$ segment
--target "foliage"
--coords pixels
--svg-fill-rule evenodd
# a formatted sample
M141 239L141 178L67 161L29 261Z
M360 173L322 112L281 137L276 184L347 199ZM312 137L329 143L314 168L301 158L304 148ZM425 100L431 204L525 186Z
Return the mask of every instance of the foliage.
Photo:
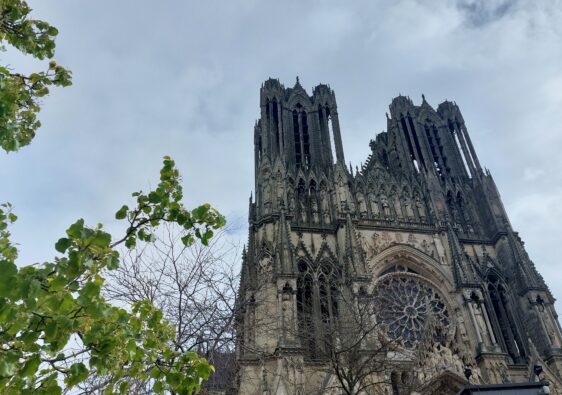
M175 331L162 317L162 312L145 300L135 302L130 312L108 303L100 293L105 279L99 273L104 269L117 269L120 255L115 249L120 243L132 248L138 239L150 241L155 228L163 221L180 224L187 233L181 240L188 245L198 238L205 244L212 235L212 230L224 226L224 218L207 204L190 211L185 209L181 203L182 194L179 175L173 161L166 157L157 188L147 194L140 192L132 194L137 200L136 208L129 209L125 206L116 213L116 218L127 219L129 226L122 238L112 243L111 235L103 230L102 226L88 227L81 218L68 228L65 237L59 239L55 245L56 250L64 255L51 262L18 268L15 263L18 251L11 242L7 225L16 220L10 205L3 205L0 217L0 344L0 391L6 393L62 393L61 382L70 388L85 380L92 373L109 378L104 384L107 393L127 393L127 377L137 377L151 381L153 392L173 391L177 393L190 393L198 388L202 379L207 379L212 370L205 360L193 352L180 353L174 349Z
M7 67L0 65L0 147L7 152L15 151L31 142L40 123L37 117L40 107L39 99L48 94L50 86L67 86L71 84L71 72L51 60L46 71L42 71L26 75L13 72ZM54 55L55 39L58 33L57 29L46 22L29 18L30 8L24 0L0 0L0 42L7 42L18 50L39 60L52 59ZM6 51L2 45L0 51Z
M158 187L149 193L135 192L135 208L124 206L115 214L117 219L127 220L128 225L124 235L115 242L100 224L90 227L81 218L68 228L65 236L56 241L55 248L61 255L50 262L26 266L16 265L18 249L11 239L9 227L17 218L8 202L0 207L0 393L19 394L58 394L69 391L92 376L105 377L96 389L107 393L127 393L131 377L139 378L150 384L152 392L159 393L192 394L213 370L206 360L193 352L181 352L174 349L175 329L163 317L163 313L146 300L138 300L127 310L108 303L100 291L104 283L103 270L116 270L121 259L116 248L122 245L132 249L138 242L151 242L160 223L174 223L182 227L185 233L181 240L187 246L199 239L205 246L216 230L224 225L224 218L206 203L190 211L180 203L183 195L178 171L170 158L165 156ZM0 66L0 146L7 152L16 151L31 142L40 123L36 118L40 108L39 99L48 94L50 86L67 86L71 84L71 73L51 60L47 71L24 75ZM24 0L0 0L0 42L7 42L21 52L40 60L53 58L57 29L46 22L29 18L30 8Z

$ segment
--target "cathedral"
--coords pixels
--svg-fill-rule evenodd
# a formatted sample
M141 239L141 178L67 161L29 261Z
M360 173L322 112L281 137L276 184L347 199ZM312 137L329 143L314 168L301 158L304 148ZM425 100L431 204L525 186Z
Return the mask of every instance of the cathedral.
M264 82L260 91L261 116L254 126L255 194L249 202L249 240L244 250L236 320L237 330L237 390L243 395L385 394L458 394L464 387L503 388L542 382L541 393L562 394L562 338L552 294L526 252L522 240L512 228L490 171L482 168L458 105L447 100L434 108L423 97L420 106L404 95L392 99L387 116L387 129L369 142L370 153L361 168L346 167L335 94L328 85L317 85L310 96L297 80L289 89L273 78Z

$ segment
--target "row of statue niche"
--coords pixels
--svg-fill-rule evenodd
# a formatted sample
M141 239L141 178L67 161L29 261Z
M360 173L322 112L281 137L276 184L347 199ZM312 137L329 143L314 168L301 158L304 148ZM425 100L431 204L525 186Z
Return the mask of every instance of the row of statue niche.
M261 190L261 200L264 214L270 214L275 200L278 208L285 207L287 213L298 218L301 223L306 223L310 222L315 223L331 223L331 219L332 215L330 207L330 199L329 194L325 186L321 185L319 194L317 193L316 184L312 181L307 189L302 182L297 188L297 192L291 187L285 188L285 181L279 172L274 182L276 183L275 192L273 193L270 180L264 180ZM287 189L286 198L285 202L285 189Z
M414 192L413 197L406 193L399 195L394 188L388 196L383 192L378 194L357 192L357 206L352 198L348 200L342 192L344 188L339 188L341 204L343 210L349 209L352 213L356 212L362 218L366 218L370 215L374 218L380 218L388 220L394 219L427 222L427 212L425 203L418 193ZM279 207L285 206L288 214L296 215L303 224L308 222L317 223L331 223L330 196L323 184L320 188L319 197L313 181L307 190L301 183L298 188L296 197L291 187L287 188L287 201L284 203L284 180L279 174L276 178L276 199ZM263 182L261 201L263 205L264 214L271 213L274 198L269 180Z
M271 183L266 173L262 176L264 180L262 184L260 200L263 206L264 214L271 214L273 204L275 200L278 206L284 205L284 179L279 171L275 179L275 192L272 191Z
M313 186L308 191L301 187L298 188L296 197L292 189L289 189L287 193L287 213L293 215L302 223L310 223L318 224L321 222L325 224L331 223L330 197L325 187L321 187L319 194Z
M441 243L434 237L432 241L429 241L422 237L421 239L417 237L412 233L406 236L399 232L391 233L385 231L381 232L374 232L369 241L366 239L365 235L361 233L357 233L357 236L360 242L360 246L366 255L367 260L371 260L390 245L406 243L430 256L435 259L438 259L439 252L439 248L436 243Z
M412 222L418 220L425 223L427 219L427 212L425 204L417 192L413 197L403 194L401 197L397 192L391 193L388 198L384 192L377 195L373 193L365 194L361 192L357 192L357 213L361 218L365 218L369 217L369 211L372 218L380 218L388 220L395 218L400 220L404 219ZM350 208L353 212L353 203Z

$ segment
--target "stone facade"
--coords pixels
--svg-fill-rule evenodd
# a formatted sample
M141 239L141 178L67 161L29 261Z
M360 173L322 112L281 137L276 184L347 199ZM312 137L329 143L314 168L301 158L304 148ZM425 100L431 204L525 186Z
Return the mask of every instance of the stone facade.
M316 86L310 97L298 81L293 88L285 88L278 80L268 79L260 90L261 117L254 126L256 193L249 206L249 241L244 251L237 319L238 388L240 394L341 394L341 373L357 361L369 361L372 370L358 375L349 393L376 394L455 394L466 382L464 371L471 368L473 383L489 384L534 381L533 366L541 363L552 393L562 393L562 338L552 295L527 253L517 233L512 229L491 173L481 167L457 104L446 101L434 109L423 99L419 107L404 95L393 99L387 118L387 129L370 142L371 153L359 170L345 167L335 94L327 85ZM371 329L350 330L345 324L356 322L361 306L374 306L366 321L373 324ZM352 344L355 357L334 361L346 344Z

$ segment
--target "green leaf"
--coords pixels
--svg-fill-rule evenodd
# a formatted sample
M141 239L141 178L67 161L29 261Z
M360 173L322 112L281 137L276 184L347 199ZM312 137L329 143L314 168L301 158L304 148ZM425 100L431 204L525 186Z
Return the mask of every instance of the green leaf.
M77 239L82 237L82 232L84 228L84 221L83 219L79 219L72 225L68 228L66 232L68 236L72 239Z
M127 381L123 381L119 386L119 392L122 394L126 394L129 386L129 382Z
M107 264L107 268L110 270L114 270L118 268L119 266L119 255L117 254L113 254L109 259Z
M150 203L160 203L162 200L162 196L158 193L154 191L152 192L150 192L148 196L148 199Z
M62 289L66 286L67 282L67 280L64 276L60 275L55 277L50 281L50 290L53 291L58 291Z
M93 245L100 247L108 247L111 241L111 235L108 233L100 231L97 231L94 238L92 242Z
M10 362L5 359L7 358L2 358L4 359L0 359L0 377L9 377L15 374L16 370L16 366L15 362Z
M5 260L1 260L0 263L0 296L10 296L14 290L14 286L13 277L17 274L18 270L16 266L13 262Z
M71 244L71 240L67 238L60 238L55 245L55 249L59 252L61 253L65 253L68 248L69 248Z
M161 394L159 393L163 393L164 389L162 382L158 381L156 381L153 386L152 390L156 393Z
M115 218L119 220L125 218L129 209L127 205L124 205L116 212L115 217Z
M193 235L191 234L187 234L181 238L182 243L186 246L189 246L193 245L194 241L195 241Z
M72 387L79 383L83 381L88 377L89 371L83 363L73 363L69 369L69 375L65 379L65 383L70 387Z
M125 242L125 246L130 249L134 248L136 245L136 237L134 236L129 236Z
M36 372L37 371L41 361L39 354L36 354L27 360L20 372L20 374L24 377L32 377Z

